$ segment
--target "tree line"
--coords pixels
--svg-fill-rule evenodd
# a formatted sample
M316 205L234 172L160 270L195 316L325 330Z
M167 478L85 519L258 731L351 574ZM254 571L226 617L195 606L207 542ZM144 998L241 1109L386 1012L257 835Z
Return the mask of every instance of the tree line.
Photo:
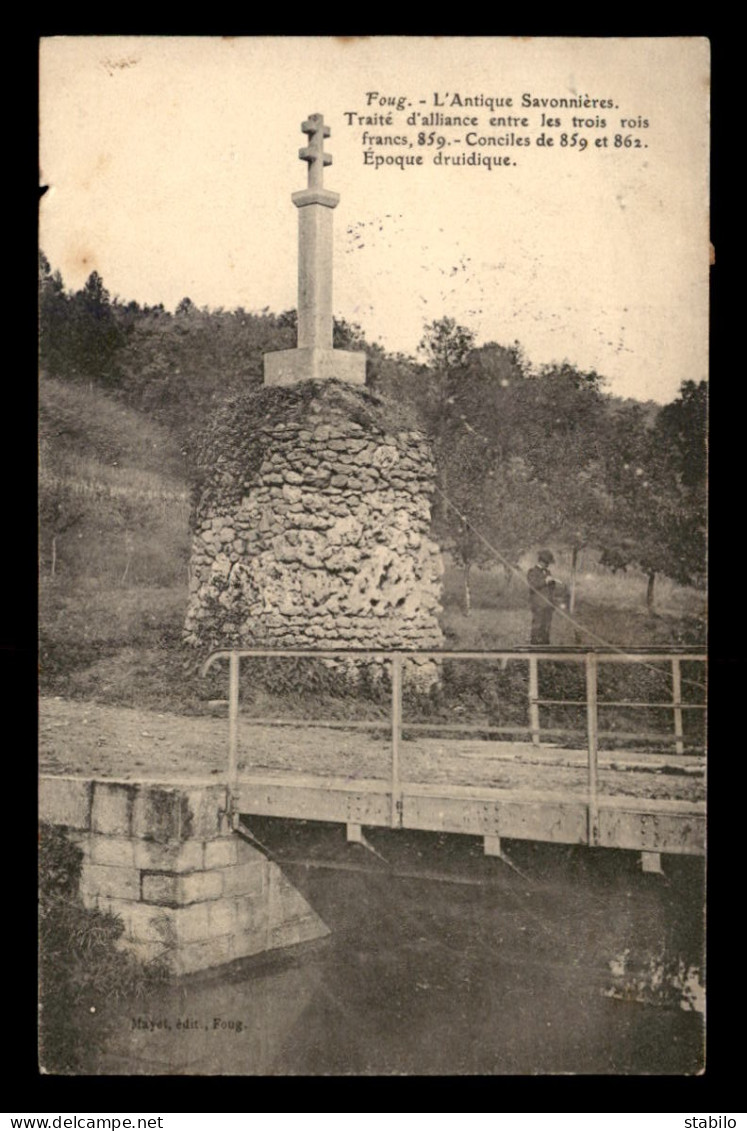
M367 353L367 385L405 406L433 441L439 474L433 517L436 536L463 569L465 610L470 606L470 572L474 566L500 562L509 577L521 554L542 542L568 546L572 561L571 601L579 555L586 546L600 550L602 562L617 571L634 564L648 575L647 602L653 608L655 579L660 573L682 584L703 584L706 552L707 382L684 381L675 400L662 407L614 398L604 391L604 378L595 372L584 372L568 362L533 369L518 343L476 346L473 332L447 316L426 324L416 359L367 342L360 326L335 319L334 346ZM42 372L57 379L98 387L164 426L177 439L188 463L196 437L210 414L232 394L263 385L263 353L296 345L296 313L199 308L186 296L173 311L112 298L95 270L77 293L66 290L63 279L40 252L40 361Z

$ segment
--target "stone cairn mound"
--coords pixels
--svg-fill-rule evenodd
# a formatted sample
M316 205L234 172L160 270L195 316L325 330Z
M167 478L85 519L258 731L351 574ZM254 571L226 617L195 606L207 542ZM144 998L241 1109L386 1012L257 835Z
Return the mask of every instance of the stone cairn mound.
M444 642L439 624L442 566L440 551L428 535L435 469L428 440L398 415L397 410L366 389L331 380L262 389L235 399L218 414L203 440L198 459L198 480L194 497L190 594L184 640L204 657L213 649L235 647L314 648L322 649L439 648ZM424 690L438 679L438 663L406 661L404 678ZM354 683L362 663L351 659L341 665Z

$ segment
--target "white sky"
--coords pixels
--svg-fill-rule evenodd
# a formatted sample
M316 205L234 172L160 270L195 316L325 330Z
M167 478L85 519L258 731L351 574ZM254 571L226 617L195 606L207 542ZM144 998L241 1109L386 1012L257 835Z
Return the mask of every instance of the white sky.
M607 376L609 392L670 401L683 380L707 377L709 44L699 39L374 38L349 42L323 38L69 37L41 41L41 182L51 186L42 203L41 245L69 288L78 289L95 268L113 296L174 307L185 294L201 306L280 311L296 306L297 213L289 194L306 186L306 166L296 155L306 140L299 125L311 112L322 112L333 133L326 145L335 162L325 172L325 186L342 194L335 216L335 314L362 325L368 339L414 354L426 321L448 314L476 331L478 341L520 342L534 365L566 359ZM433 168L428 150L423 168L373 170L363 165L362 127L347 125L345 111L365 112L367 91L404 96L421 112L431 111L433 93L514 97L514 107L493 112L529 116L531 127L513 132L537 138L541 109L520 109L521 93L548 98L582 94L613 99L619 110L545 109L570 127L571 115L606 117L607 128L584 131L591 145L582 153L557 146L455 150L512 157L516 166ZM489 110L452 108L441 113L477 113L482 135L508 132L488 125ZM612 137L620 131L642 139L646 149L612 149ZM649 129L622 130L619 118L648 118ZM396 129L368 131L415 135L401 114ZM611 148L597 149L593 139L606 133Z

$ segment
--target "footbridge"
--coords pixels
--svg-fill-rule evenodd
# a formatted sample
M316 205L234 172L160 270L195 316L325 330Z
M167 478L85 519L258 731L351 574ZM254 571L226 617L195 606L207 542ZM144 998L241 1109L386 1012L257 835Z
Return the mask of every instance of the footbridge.
M399 651L235 649L214 651L203 665L203 675L222 664L228 668L227 713L226 779L232 817L238 828L242 815L343 823L350 841L362 841L366 826L456 833L482 837L486 855L501 855L501 840L510 838L638 851L645 871L660 871L662 853L701 855L705 852L705 655L695 649L604 650L583 648L529 649L494 651ZM372 665L383 673L388 696L373 718L353 711L362 698L351 693L349 717L262 717L252 712L252 673L258 662L274 665L305 661L334 665ZM435 664L458 685L462 671L483 691L466 706L408 693L408 672L425 663ZM281 742L268 749L267 732L286 734L294 755L290 760Z

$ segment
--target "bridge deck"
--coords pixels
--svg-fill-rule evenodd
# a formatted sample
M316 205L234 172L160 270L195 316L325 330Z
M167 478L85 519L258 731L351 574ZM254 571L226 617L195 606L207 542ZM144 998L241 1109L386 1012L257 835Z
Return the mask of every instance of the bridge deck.
M655 852L702 854L705 840L705 779L703 758L627 751L599 752L595 822L589 806L587 751L469 738L408 737L406 723L400 748L399 795L393 806L391 746L387 733L319 727L258 725L243 717L239 720L237 808L247 814L391 827L393 810L401 827L477 835L599 845ZM220 780L226 770L226 718L191 718L84 703L44 700L41 713L41 770L47 772L136 781Z
M654 852L703 854L705 838L704 767L701 759L624 753L601 756L593 835L587 780L586 751L538 751L529 744L467 743L419 739L411 745L403 742L398 823L403 828L576 844L590 844ZM296 773L272 764L247 766L240 761L236 805L244 814L338 822L363 826L392 826L392 788L383 771L378 777L358 772L342 776L326 763L319 750L306 745L302 761L310 772ZM263 763L270 760L255 748L254 755ZM382 769L387 755L381 750Z
M590 804L587 751L513 742L419 736L400 742L398 798L392 796L390 749L386 736L319 728L304 734L296 727L275 728L269 733L244 721L240 727L236 804L240 812L253 815L340 822L355 826L384 826L477 835L493 839L502 837L683 854L703 854L705 839L705 765L703 757L623 751L599 753L596 799ZM289 750L295 753L289 768Z

